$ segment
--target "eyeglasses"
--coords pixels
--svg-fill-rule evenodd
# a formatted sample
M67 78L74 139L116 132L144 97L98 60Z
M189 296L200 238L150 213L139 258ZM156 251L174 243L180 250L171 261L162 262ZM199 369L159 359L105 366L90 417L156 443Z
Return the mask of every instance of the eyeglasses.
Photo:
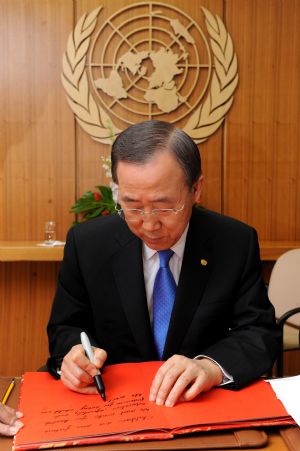
M120 216L127 221L136 222L143 221L147 214L156 218L161 219L177 215L180 212L184 209L185 205L184 203L180 208L153 209L147 213L144 209L130 208L124 208L122 209L115 205L115 209Z

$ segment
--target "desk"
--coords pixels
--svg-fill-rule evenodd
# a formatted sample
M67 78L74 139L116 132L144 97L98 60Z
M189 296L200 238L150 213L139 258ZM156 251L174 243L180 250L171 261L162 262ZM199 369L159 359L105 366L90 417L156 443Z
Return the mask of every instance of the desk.
M0 261L5 262L30 261L61 261L63 257L64 246L37 246L42 243L39 241L0 241Z
M295 248L300 248L300 241L261 241L260 244L260 248L261 260L264 261L270 261L274 262L284 253L290 250L297 249Z
M167 441L157 441L134 443L117 443L72 447L58 448L64 451L101 451L136 451L151 450L178 449L178 446L171 447L170 444L180 441L180 449L185 450L195 450L200 448L193 446L193 439L195 444L196 435L191 437L184 437ZM289 449L285 444L279 432L273 429L265 429L268 435L268 444L262 448L258 448L266 451L288 451ZM16 386L9 398L7 405L13 407L17 407L20 383L20 378L17 378ZM0 437L0 451L11 451L13 439L12 438ZM0 396L2 396L11 378L7 377L0 377ZM238 448L225 448L229 451L236 451ZM255 448L243 448L244 450L253 451Z
M57 450L66 451L135 451L138 449L133 450L131 443L126 443L122 444L116 444L114 447L110 445L97 445L81 446L60 448L56 448ZM244 451L253 451L257 449L264 451L289 451L279 433L273 432L268 435L269 439L268 445L262 448L243 448ZM1 451L12 451L12 446L13 438L4 438L0 437L0 447ZM182 450L198 451L190 445L189 438L183 439L181 440L185 440L185 445L182 446ZM226 448L227 451L237 451L238 448ZM157 443L150 442L153 444L153 451L157 451L157 448L155 446ZM141 442L139 450L143 451L143 442ZM164 449L161 445L162 442L160 442L160 447L159 451L164 451ZM221 448L217 449L214 451L221 451Z
M63 246L51 247L47 247L37 246L38 241L0 241L0 261L4 262L13 261L61 261L63 257ZM261 261L274 261L285 252L296 248L300 248L300 241L260 241Z

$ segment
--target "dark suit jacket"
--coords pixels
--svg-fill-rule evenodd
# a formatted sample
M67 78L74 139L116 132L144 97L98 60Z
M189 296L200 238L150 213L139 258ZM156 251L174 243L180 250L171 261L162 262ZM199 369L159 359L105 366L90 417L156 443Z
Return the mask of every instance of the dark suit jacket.
M164 352L164 360L175 354L193 357L199 354L204 354L214 359L233 376L236 388L241 387L270 369L277 353L279 333L276 326L273 308L268 299L261 273L257 235L254 229L238 221L204 209L194 209L190 222L179 281ZM142 243L128 228L125 222L117 214L88 221L69 230L48 330L50 351L51 356L59 361L74 345L80 343L80 333L83 329L88 333L93 344L106 350L108 354L107 364L157 360L147 306L143 274Z

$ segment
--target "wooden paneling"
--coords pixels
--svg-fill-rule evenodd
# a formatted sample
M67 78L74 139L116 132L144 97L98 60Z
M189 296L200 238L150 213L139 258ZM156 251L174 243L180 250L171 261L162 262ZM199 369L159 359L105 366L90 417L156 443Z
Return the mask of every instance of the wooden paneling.
M60 81L61 61L68 34L73 26L73 0L0 0L0 27L1 31L0 50L1 59L0 74L0 240L43 240L44 221L52 219L57 222L57 239L63 240L73 218L68 212L75 197L75 149L74 119L67 105ZM53 297L58 265L54 263L0 263L0 347L2 351L0 358L0 374L18 374L27 369L35 369L44 363L48 352L45 327Z
M300 41L297 36L300 24L300 2L296 0L279 1L275 0L260 1L228 0L226 10L227 25L232 34L239 58L240 84L234 107L228 116L227 137L225 142L226 152L224 160L224 212L247 222L256 227L262 240L300 240L300 191L299 187L300 161L299 145L300 139Z
M0 57L0 241L42 240L44 222L51 219L57 222L57 239L63 240L73 219L69 210L75 198L96 185L108 183L100 157L109 154L109 147L95 142L76 124L61 84L62 56L66 49L68 37L81 15L103 4L104 8L98 20L100 24L115 11L137 1L59 0L0 0ZM227 116L226 123L206 142L200 145L205 183L202 201L205 206L243 220L257 228L260 239L267 242L300 242L300 39L300 0L204 0L193 2L186 0L162 0L190 14L205 29L201 5L223 19L232 38L239 65L239 84L233 105ZM44 363L47 355L47 343L45 329L55 288L58 262L0 262L0 349L7 349L10 360L0 356L0 374L20 374L25 370L35 369ZM272 263L265 265L265 273L268 277ZM275 244L268 255L274 255Z
M28 1L2 0L0 14L2 36L0 43L1 64L0 69L0 96L1 100L0 119L0 141L1 145L0 160L0 210L5 213L0 216L0 238L8 240L43 239L44 222L51 219L57 221L57 238L63 238L72 221L68 211L74 199L75 166L74 161L74 120L66 103L60 80L62 54L65 47L68 32L73 26L73 1L32 0Z
M7 375L21 375L25 370L34 371L45 364L48 353L48 349L46 333L46 327L52 302L52 294L55 288L59 263L38 262L10 263L1 263L0 282L1 286L0 295L0 346L2 351L0 355L0 374Z
M300 374L300 351L299 349L297 350L293 350L285 351L284 356L284 372L285 376L289 376L298 375Z

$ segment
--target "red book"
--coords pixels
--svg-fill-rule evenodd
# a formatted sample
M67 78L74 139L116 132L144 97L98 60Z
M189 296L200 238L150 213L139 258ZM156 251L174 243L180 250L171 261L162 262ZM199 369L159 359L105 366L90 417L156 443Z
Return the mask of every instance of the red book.
M150 387L155 374L162 362L144 362L107 366L101 374L105 385L107 401L103 401L99 395L85 395L70 391L59 381L53 379L48 373L34 372L25 373L22 382L18 409L24 413L24 426L17 434L14 441L14 450L25 450L58 447L119 441L131 441L161 439L168 439L180 434L184 434L193 432L262 426L295 424L294 420L289 416L282 403L278 400L269 383L260 380L238 391L215 388L208 392L200 395L192 401L180 403L171 408L160 406L148 401Z

